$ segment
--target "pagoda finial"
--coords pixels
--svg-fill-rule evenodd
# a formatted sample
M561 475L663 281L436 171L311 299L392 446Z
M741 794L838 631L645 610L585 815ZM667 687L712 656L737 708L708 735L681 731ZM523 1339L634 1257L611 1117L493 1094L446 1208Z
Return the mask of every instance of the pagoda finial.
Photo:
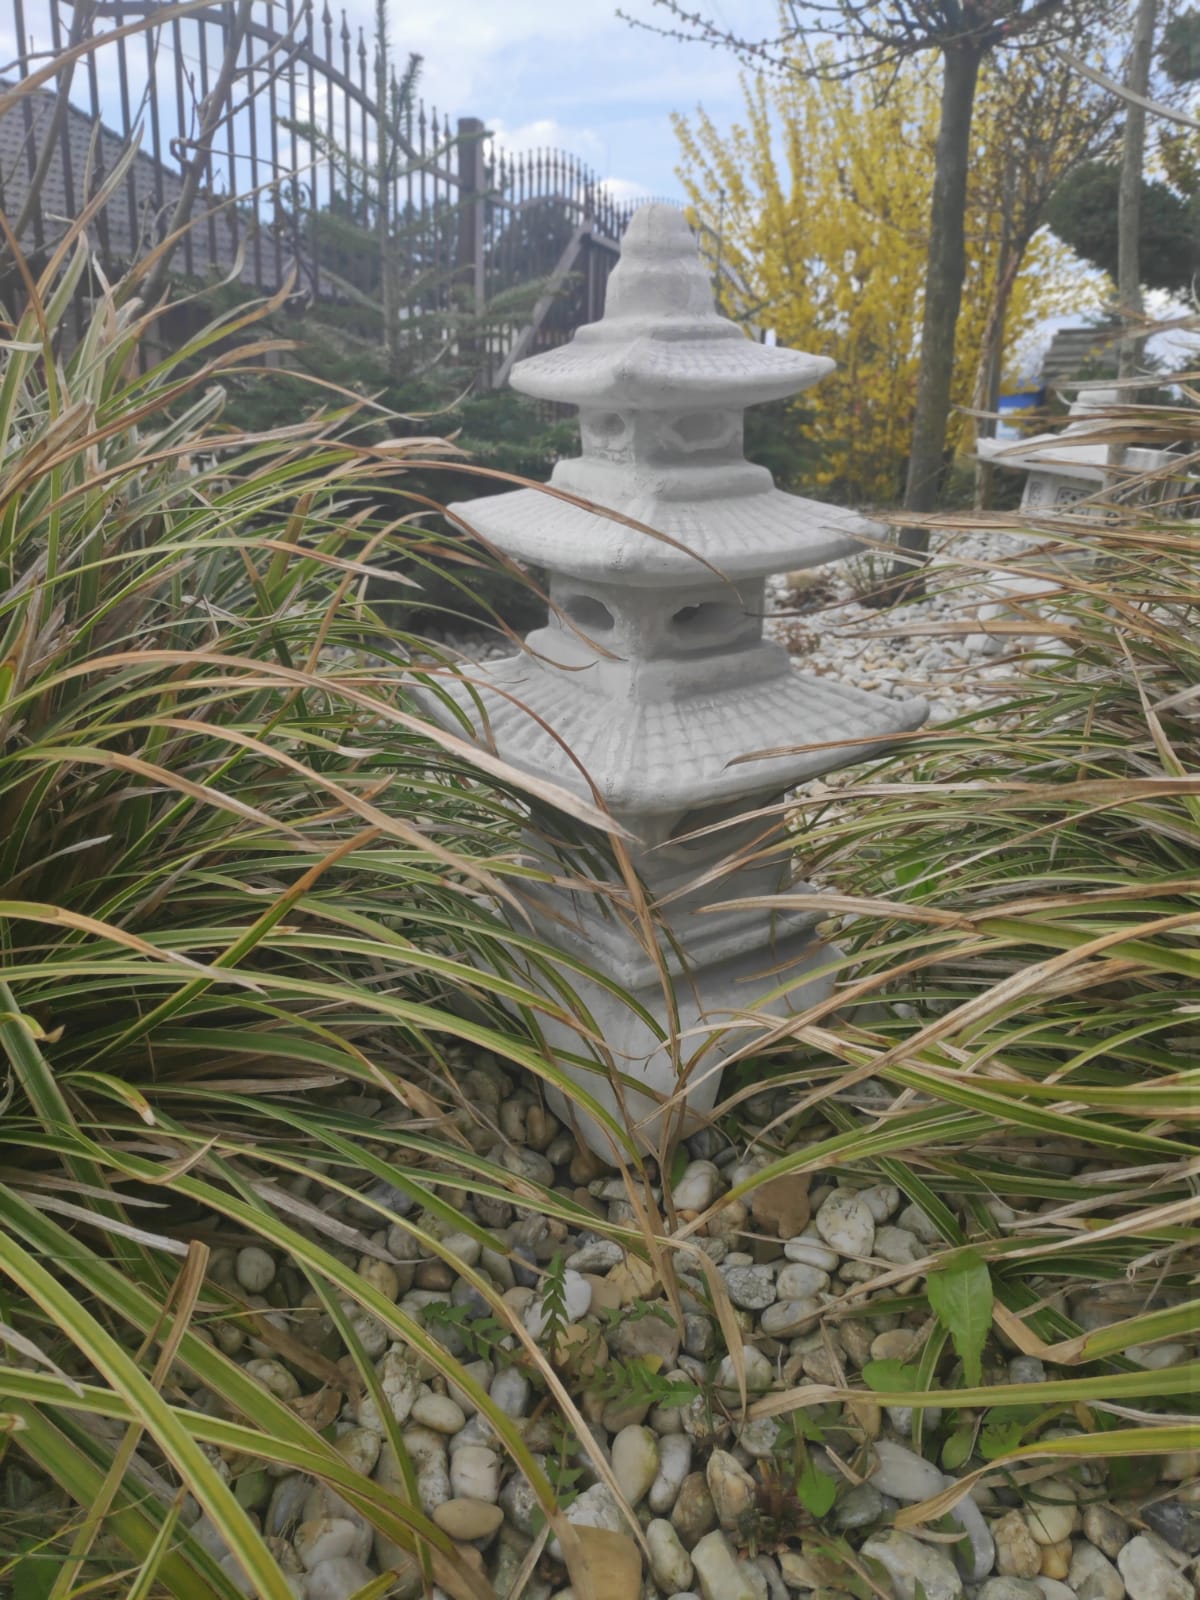
M717 315L709 273L696 248L694 236L682 212L665 204L644 205L635 213L623 237L620 260L608 281L604 322L608 325L633 320L653 319L671 323L679 318L706 319L727 326Z

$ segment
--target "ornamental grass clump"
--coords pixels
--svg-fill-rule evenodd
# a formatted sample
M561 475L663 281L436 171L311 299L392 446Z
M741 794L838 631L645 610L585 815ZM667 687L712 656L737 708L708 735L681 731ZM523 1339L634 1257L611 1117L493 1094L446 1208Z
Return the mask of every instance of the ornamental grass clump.
M1012 573L1044 572L1046 543L1084 557L1011 621L1012 669L985 713L915 735L849 783L793 799L799 865L831 923L835 999L796 1017L779 1002L727 1019L739 1049L713 1122L650 1158L542 1044L542 1022L568 1023L596 1074L620 1071L571 987L572 966L494 910L538 874L596 892L625 845L604 810L520 773L419 713L413 691L443 693L452 665L379 619L375 585L465 554L439 534L408 474L440 471L428 440L368 443L357 398L284 428L239 433L221 420L225 382L267 382L259 309L241 309L174 344L165 309L138 303L139 270L113 288L95 280L81 228L18 294L0 377L0 1333L0 1578L21 1596L276 1597L573 1590L579 1600L635 1594L652 1541L634 1505L654 1510L660 1574L669 1516L701 1578L755 1555L803 1587L879 1595L881 1539L847 1509L865 1479L903 1505L892 1517L971 1545L960 1564L976 1580L990 1570L993 1537L966 1492L979 1481L1060 1526L1109 1495L1148 1520L1194 1467L1196 1358L1195 1085L1200 557L1191 521L1114 505L1109 521L1002 526L1031 545ZM609 1130L615 1175L545 1110L547 1085ZM652 932L631 873L613 908ZM63 341L68 304L91 295L83 340ZM1149 419L1176 439L1196 431L1184 411ZM407 493L422 520L386 519Z
M0 393L0 1053L0 1407L6 1432L0 1574L22 1593L288 1597L301 1581L263 1527L267 1503L284 1474L322 1494L309 1518L339 1505L359 1545L409 1579L461 1597L489 1592L469 1556L430 1518L379 1371L381 1351L400 1350L418 1381L453 1383L521 1469L573 1564L580 1548L519 1428L416 1309L396 1304L404 1273L449 1262L568 1420L583 1424L554 1367L475 1261L503 1247L463 1204L513 1199L579 1224L580 1207L499 1161L498 1105L463 1096L463 1080L558 1072L537 1044L537 1016L576 1017L565 981L546 999L511 974L514 941L487 909L519 870L515 839L543 809L606 830L605 815L433 727L409 703L414 642L381 629L369 603L381 557L432 547L428 529L378 519L376 489L401 486L419 443L357 446L353 402L290 427L243 435L222 426L223 379L269 351L245 309L179 341L165 309L138 302L138 274L111 288L95 277L82 226L35 279L18 263L21 309L7 322ZM333 1435L341 1409L375 1416L374 1453ZM91 297L83 339L65 341L66 311L77 294ZM392 1478L371 1474L383 1440ZM644 1254L641 1229L614 1230Z
M915 1408L912 1440L960 1479L945 1495L901 1515L900 1522L934 1519L988 1471L993 1484L1036 1478L1054 1458L1110 1462L1107 1493L1151 1509L1195 1472L1200 1374L1195 1126L1200 1038L1200 548L1186 473L1200 440L1195 410L1123 407L1101 438L1117 444L1183 441L1171 512L1143 503L1149 484L1130 480L1099 503L1033 525L1016 516L993 518L999 548L1019 548L988 568L1031 582L993 629L1006 641L1008 674L991 673L991 705L921 733L847 785L797 799L797 841L805 875L838 887L823 897L846 953L834 1003L754 1032L717 1115L738 1116L773 1162L730 1192L745 1201L771 1177L852 1170L851 1183L887 1181L913 1204L924 1260L864 1274L825 1310L829 1327L881 1316L901 1318L903 1358L861 1360L864 1384L881 1404ZM759 1402L760 1416L818 1405L848 1390L813 1383ZM942 566L936 576L943 593L978 580L978 568ZM980 624L966 615L936 627L969 636ZM1019 1354L1032 1359L1015 1383L1006 1367ZM903 610L885 626L905 629Z

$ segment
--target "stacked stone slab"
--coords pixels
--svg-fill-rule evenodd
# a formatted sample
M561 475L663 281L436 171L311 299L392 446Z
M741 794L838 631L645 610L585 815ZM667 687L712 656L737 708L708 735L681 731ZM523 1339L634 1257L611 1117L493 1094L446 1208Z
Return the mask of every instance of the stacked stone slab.
M609 1076L572 1069L599 1103L645 1119L641 1137L651 1147L660 1139L663 1098L702 1113L715 1103L722 1058L746 1038L733 1022L765 994L788 989L777 1010L800 1009L828 995L831 951L816 941L807 885L794 883L782 823L747 817L794 786L872 754L926 717L925 702L891 700L794 670L786 650L762 637L766 576L841 559L883 531L852 512L787 494L742 455L743 409L805 390L833 369L828 359L755 343L715 309L709 278L684 217L670 207L649 205L634 215L609 284L604 319L579 330L570 344L517 364L512 385L530 396L579 406L583 455L557 464L549 492L523 489L452 508L456 517L512 557L547 569L552 606L549 625L528 635L526 651L473 669L452 693L478 730L510 764L604 803L636 841L632 862L657 913L653 930L635 915L629 893L594 895L549 887L528 892L529 911L545 942L614 981L662 1024L659 1032L601 984L569 976L598 1026ZM565 1057L582 1049L572 1030L548 1026L547 1044ZM599 1153L612 1154L609 1138L590 1116L580 1130ZM713 906L767 895L773 905ZM613 1068L628 1077L619 1094L610 1081Z

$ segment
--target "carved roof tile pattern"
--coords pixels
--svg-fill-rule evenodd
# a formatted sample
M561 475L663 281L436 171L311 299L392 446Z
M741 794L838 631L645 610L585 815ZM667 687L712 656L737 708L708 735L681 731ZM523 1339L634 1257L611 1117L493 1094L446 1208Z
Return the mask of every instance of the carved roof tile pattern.
M584 579L598 580L618 574L645 584L663 585L704 578L703 562L734 580L818 565L839 559L884 536L882 527L847 509L790 495L771 486L759 493L732 495L719 499L673 500L647 493L607 495L605 505L664 536L658 538L534 489L486 497L454 508L466 524L515 558ZM567 482L551 482L571 493Z
M664 384L671 383L671 405L719 400L729 405L742 406L791 395L813 385L833 370L834 363L827 358L761 345L739 334L737 338L672 339L650 336L640 337L616 350L577 341L515 365L511 379L514 388L541 398L561 403L622 406L661 406Z
M716 309L708 268L699 255L687 220L675 207L647 204L634 213L622 241L621 259L608 281L604 318L579 329L571 343L516 365L510 378L514 388L547 400L580 405L660 408L705 403L738 408L805 390L834 369L830 358L758 344Z
M722 690L680 694L674 701L601 697L580 685L573 674L545 670L533 657L522 654L467 672L466 677L482 702L487 720L486 734L467 686L451 690L483 738L489 733L506 760L522 770L552 780L589 798L592 792L586 773L612 808L646 814L665 814L790 787L879 752L898 734L919 727L929 712L924 700L892 700L823 678L792 671L733 693ZM786 752L763 759L742 759L758 752L782 749Z

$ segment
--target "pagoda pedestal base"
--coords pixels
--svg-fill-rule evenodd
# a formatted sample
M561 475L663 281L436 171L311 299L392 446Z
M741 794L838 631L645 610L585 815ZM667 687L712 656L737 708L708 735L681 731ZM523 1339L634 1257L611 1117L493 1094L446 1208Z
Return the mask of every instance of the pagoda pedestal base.
M627 962L611 973L603 952L592 949L588 965L613 980L628 999L565 964L558 971L590 1015L602 1044L594 1046L570 1025L543 1015L538 1019L547 1049L558 1070L577 1084L649 1153L657 1154L667 1140L697 1132L716 1102L725 1061L761 1026L761 1018L745 1027L740 1020L760 1005L765 1015L784 1016L798 1013L828 998L834 987L833 976L819 971L841 955L838 947L815 938L810 928L680 971L677 960L666 963L676 1016L671 1021L663 981L640 950L641 981L629 982ZM611 1163L618 1153L611 1135L595 1117L556 1089L546 1087L546 1098L555 1115L598 1155ZM545 977L526 967L523 976L528 986L561 1006L561 1000ZM660 1026L651 1028L634 1007L639 1005ZM571 1057L591 1057L594 1068L578 1064Z

